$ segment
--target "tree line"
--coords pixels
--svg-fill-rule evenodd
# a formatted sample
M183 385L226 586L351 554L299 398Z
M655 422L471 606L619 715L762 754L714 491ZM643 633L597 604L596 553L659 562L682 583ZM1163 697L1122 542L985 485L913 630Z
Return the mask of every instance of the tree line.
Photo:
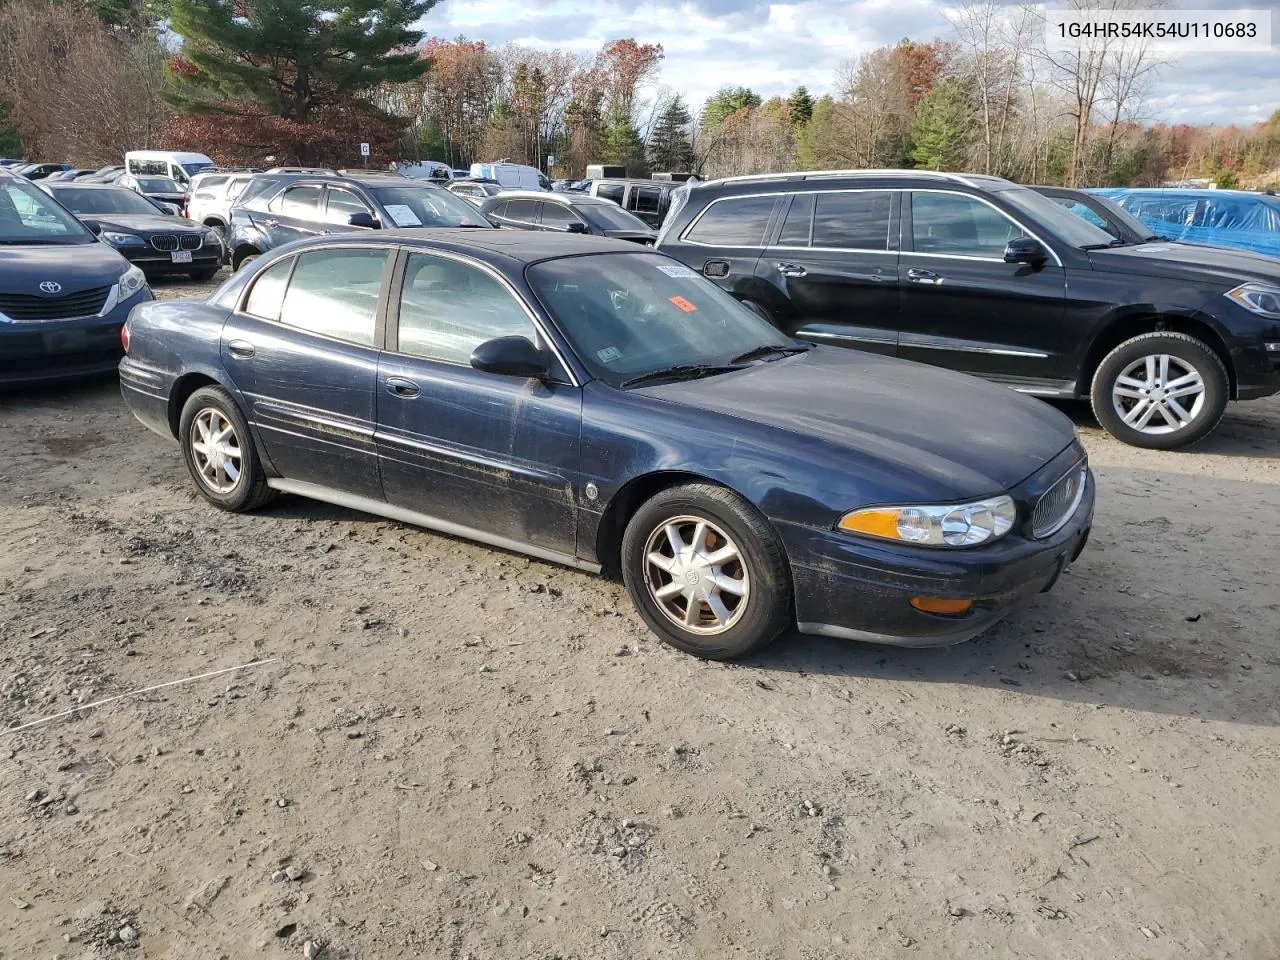
M593 161L625 165L633 175L679 170L714 176L798 169L893 167L972 171L1038 183L1146 185L1209 176L1221 186L1271 186L1280 176L1280 109L1266 122L1247 126L1150 123L1147 113L1149 88L1166 64L1140 44L1047 51L1039 10L987 0L965 0L935 41L890 44L840 64L829 94L815 98L805 87L768 99L747 86L726 86L698 104L662 83L663 47L633 39L612 41L593 54L432 37L421 28L436 0L0 0L0 154L71 160L85 165L117 161L125 149L145 147L195 148L225 163L355 165L358 142L370 142L374 162L430 159L456 166L502 158L538 166L554 176L581 177ZM1070 7L1106 6L1113 0L1071 0Z

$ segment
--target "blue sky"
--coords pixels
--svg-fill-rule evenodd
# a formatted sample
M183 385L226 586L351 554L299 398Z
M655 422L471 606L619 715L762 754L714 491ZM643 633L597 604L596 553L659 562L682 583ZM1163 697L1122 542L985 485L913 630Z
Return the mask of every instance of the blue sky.
M937 0L684 0L442 0L428 15L423 26L430 34L451 38L462 35L498 46L511 40L529 46L593 52L609 40L631 36L641 42L662 43L667 53L659 82L685 93L697 105L722 85L746 85L767 96L805 84L814 93L831 92L837 65L844 59L905 37L922 40L950 36L946 4ZM1264 119L1280 107L1280 47L1274 46L1270 53L1234 54L1227 63L1220 55L1189 55L1165 67L1154 84L1143 118L1149 121L1243 123ZM1229 9L1245 6L1272 10L1273 30L1280 36L1280 3L1232 3L1221 0L1197 0L1169 6Z

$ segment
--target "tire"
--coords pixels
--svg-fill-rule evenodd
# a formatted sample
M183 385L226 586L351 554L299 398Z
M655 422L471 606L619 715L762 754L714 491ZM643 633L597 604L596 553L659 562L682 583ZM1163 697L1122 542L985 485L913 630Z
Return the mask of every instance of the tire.
M254 248L248 248L245 252L239 253L233 264L233 272L238 271L251 263L262 254Z
M1202 439L1216 427L1225 411L1230 395L1228 372L1216 352L1204 341L1183 333L1153 332L1136 336L1120 344L1105 357L1095 372L1091 388L1091 404L1096 417L1107 432L1124 443L1148 449L1175 449ZM1164 396L1169 383L1180 384L1174 397Z
M723 660L739 657L768 645L792 622L792 591L787 560L776 534L755 508L736 493L713 484L693 483L664 490L642 504L629 521L622 541L622 570L624 582L639 613L653 632L665 643L702 659ZM681 563L666 533L672 526L686 550L698 543L699 531L705 531L695 564ZM736 546L736 557L709 565L705 559ZM679 591L661 599L659 590L684 583L690 594ZM709 587L715 577L737 582L730 590ZM665 561L661 566L648 558L660 553ZM718 612L707 598L713 594L720 607Z
M209 270L196 271L190 274L190 278L195 282L204 283L209 281L218 273L217 269Z
M185 462L197 489L205 499L217 507L230 512L245 512L257 509L274 498L275 492L268 487L263 469L246 421L229 394L222 387L206 386L193 392L183 407L179 427L179 438ZM210 455L197 450L195 444L200 440L202 431L230 429L229 438L221 443L216 454ZM229 448L238 451L234 457L226 455ZM234 467L236 477L232 477L229 465Z

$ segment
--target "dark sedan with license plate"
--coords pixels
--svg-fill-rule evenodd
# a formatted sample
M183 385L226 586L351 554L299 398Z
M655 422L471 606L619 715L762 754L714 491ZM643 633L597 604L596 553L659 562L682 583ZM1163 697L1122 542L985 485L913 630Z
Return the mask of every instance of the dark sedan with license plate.
M71 214L28 180L0 171L0 386L113 372L122 354L121 329L130 308L152 297L143 273L98 239Z
M583 569L621 576L641 616L660 639L700 657L726 659L760 648L793 624L805 632L900 645L942 645L970 638L1053 584L1084 547L1093 517L1094 482L1072 424L1053 408L967 376L894 359L793 341L686 266L632 243L578 235L456 229L333 236L281 246L242 271L207 301L153 303L131 313L120 371L124 398L144 425L177 441L196 488L213 505L232 512L260 508L280 492L302 495Z
M116 248L126 259L140 267L148 277L164 275L185 274L197 281L207 281L220 269L224 258L224 247L216 231L190 220L166 213L147 198L125 187L74 182L42 182L41 186L92 230L96 230L103 241Z

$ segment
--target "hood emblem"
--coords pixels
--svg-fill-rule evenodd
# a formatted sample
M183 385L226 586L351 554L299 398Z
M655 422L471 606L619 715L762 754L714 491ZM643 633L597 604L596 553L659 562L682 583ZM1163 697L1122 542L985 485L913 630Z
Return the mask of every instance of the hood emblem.
M55 294L61 292L62 288L62 284L52 281L45 281L39 284L39 289L46 294Z

